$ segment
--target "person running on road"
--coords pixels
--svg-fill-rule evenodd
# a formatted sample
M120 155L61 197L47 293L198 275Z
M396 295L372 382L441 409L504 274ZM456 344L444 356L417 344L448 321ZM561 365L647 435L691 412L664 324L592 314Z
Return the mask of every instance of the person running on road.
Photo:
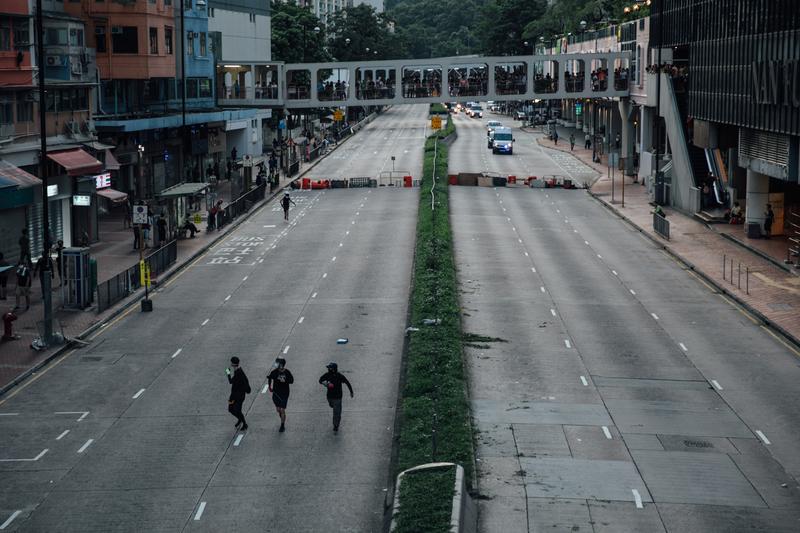
M276 358L273 370L268 376L268 383L269 391L272 392L272 399L281 421L279 432L285 432L286 409L290 392L290 386L294 380L293 376L289 370L285 368L287 361L283 358Z
M338 372L338 365L334 362L330 362L326 367L328 371L319 378L319 383L326 387L329 406L333 409L333 431L338 432L341 419L342 403L343 392L342 389L342 383L348 387L350 394L350 398L354 397L352 386L344 375Z
M228 380L231 385L231 391L228 403L228 411L238 419L235 427L244 431L248 429L242 410L243 403L247 394L251 393L249 382L244 372L239 366L240 362L239 358L235 356L231 358L231 368L226 369Z
M284 220L288 221L288 216L290 204L294 205L298 205L291 199L288 191L286 191L281 201L281 206L283 207L284 215Z

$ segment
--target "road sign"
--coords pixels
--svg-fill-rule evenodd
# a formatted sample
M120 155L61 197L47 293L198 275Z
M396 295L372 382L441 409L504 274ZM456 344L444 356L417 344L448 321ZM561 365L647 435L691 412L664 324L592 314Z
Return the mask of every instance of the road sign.
M433 116L431 120L431 128L435 130L438 130L442 128L442 121L441 117L437 116Z
M242 162L243 167L253 167L253 160L251 155L244 155L243 158L243 164Z
M133 208L132 222L135 224L148 224L148 209L146 205L135 205Z
M344 117L344 113L342 112L343 111L338 109L334 111L334 120L338 122L342 121Z

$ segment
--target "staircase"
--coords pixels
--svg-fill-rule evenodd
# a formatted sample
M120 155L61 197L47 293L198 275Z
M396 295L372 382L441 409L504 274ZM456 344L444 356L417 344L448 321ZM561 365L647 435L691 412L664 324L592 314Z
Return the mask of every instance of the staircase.
M697 213L700 209L699 195L697 189L692 157L690 155L686 131L685 121L681 113L671 77L666 74L660 74L662 86L661 97L661 115L664 119L667 135L672 152L673 174L670 197L672 205L688 213Z

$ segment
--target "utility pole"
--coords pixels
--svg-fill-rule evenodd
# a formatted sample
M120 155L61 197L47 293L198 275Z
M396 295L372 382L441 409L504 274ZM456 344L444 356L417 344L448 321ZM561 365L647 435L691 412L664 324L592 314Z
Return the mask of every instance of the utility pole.
M657 54L656 77L656 115L653 123L656 130L655 133L655 195L656 203L660 205L666 205L667 202L664 179L660 172L660 156L661 138L660 117L661 95L661 71L664 21L663 18L664 10L663 6L664 0L656 0L658 3L658 43Z
M46 346L50 345L53 340L53 329L51 280L49 221L49 215L47 191L48 179L45 172L47 152L46 105L44 48L43 31L43 19L42 0L36 0L36 46L38 73L39 112L40 142L39 176L42 181L42 214L43 254L45 258L42 276L43 302L44 311L43 328L43 341Z
M181 127L182 159L183 165L182 172L187 168L191 168L191 164L187 165L185 159L186 145L192 146L188 141L186 133L186 96L185 67L186 48L184 44L185 40L188 40L188 36L185 30L185 0L181 0L180 5L180 21L182 38L181 43L181 59L180 63L181 67L181 108L182 120Z

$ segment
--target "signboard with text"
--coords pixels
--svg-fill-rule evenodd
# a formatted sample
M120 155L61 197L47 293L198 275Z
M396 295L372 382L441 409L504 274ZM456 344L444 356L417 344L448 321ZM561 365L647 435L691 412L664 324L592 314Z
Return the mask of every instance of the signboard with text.
M96 189L100 189L107 188L111 186L111 174L107 172L99 175L95 175Z
M431 128L437 130L438 130L442 128L442 121L441 117L437 116L433 116L431 120Z

